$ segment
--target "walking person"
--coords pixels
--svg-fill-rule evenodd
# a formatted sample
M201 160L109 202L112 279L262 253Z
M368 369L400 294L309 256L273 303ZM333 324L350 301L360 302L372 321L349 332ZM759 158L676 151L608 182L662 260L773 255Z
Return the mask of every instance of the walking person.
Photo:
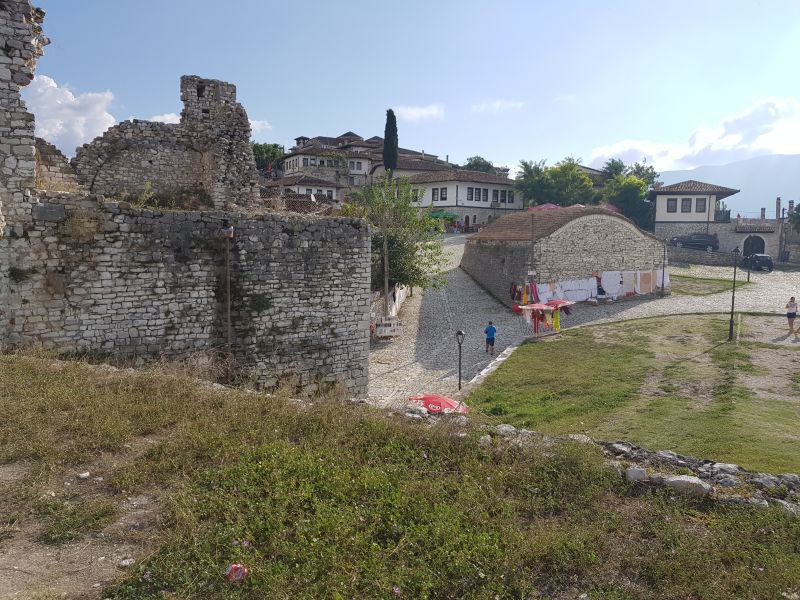
M486 336L486 353L490 353L490 355L493 355L495 341L495 337L497 329L493 324L490 320L484 332Z
M789 329L789 333L795 333L794 326L794 322L797 315L798 306L795 297L791 297L785 308L786 308L786 315L788 323Z

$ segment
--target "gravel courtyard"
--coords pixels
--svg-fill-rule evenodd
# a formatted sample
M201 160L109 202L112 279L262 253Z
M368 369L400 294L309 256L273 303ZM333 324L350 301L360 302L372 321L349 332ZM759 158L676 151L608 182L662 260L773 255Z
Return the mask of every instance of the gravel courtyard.
M456 331L463 330L466 334L462 349L462 381L467 382L489 364L491 357L485 353L483 330L491 319L498 329L495 356L509 346L518 344L530 334L522 319L495 300L458 267L463 250L466 235L448 235L444 243L448 259L447 285L442 290L414 291L414 295L406 300L400 314L405 329L400 339L373 343L370 355L370 376L369 395L373 400L392 403L418 393L454 394L458 384ZM673 314L727 312L730 308L730 292L722 292L705 296L675 296L642 300L637 299L599 306L577 305L570 316L563 319L561 327ZM783 308L791 295L800 295L800 272L776 272L770 273L751 273L752 286L736 291L736 310L775 313L775 332L784 332ZM700 277L731 278L731 268L693 266L689 268L671 268L670 273Z

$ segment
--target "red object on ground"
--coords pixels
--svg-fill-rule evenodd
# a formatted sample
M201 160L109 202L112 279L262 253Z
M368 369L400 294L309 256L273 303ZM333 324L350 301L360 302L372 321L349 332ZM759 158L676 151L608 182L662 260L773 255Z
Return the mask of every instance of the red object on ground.
M233 583L242 583L249 573L249 569L243 565L238 563L229 564L225 574L226 581Z
M522 310L519 304L517 303L513 303L511 307L512 311L516 314L521 314Z
M421 403L426 409L429 414L454 413L459 413L466 414L470 412L470 408L464 404L447 397L436 394L420 394L409 398L409 402Z

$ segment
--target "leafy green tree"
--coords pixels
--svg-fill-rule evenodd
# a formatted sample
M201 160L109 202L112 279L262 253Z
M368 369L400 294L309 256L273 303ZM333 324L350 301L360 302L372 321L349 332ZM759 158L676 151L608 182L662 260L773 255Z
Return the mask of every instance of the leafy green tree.
M602 170L605 179L611 179L619 175L627 174L628 168L621 159L612 158L607 161L601 170Z
M257 168L264 173L270 168L275 169L279 167L283 157L284 153L283 147L277 144L251 142Z
M393 171L397 169L398 153L398 136L396 118L392 109L388 109L386 113L386 119L384 135L383 156L383 163L390 179Z
M663 182L657 180L661 173L656 172L653 166L648 164L645 157L640 164L638 161L627 169L626 174L636 177L642 180L651 188L662 183Z
M630 219L642 229L653 230L653 204L645 200L648 192L648 184L640 178L633 176L618 174L606 182L603 192L604 199L611 204L621 210L622 214Z
M541 160L537 162L531 161L521 160L519 164L520 168L515 181L515 188L519 191L522 196L524 206L531 206L548 202L551 191L552 185L548 174L545 160Z
M401 177L393 180L386 178L372 185L358 189L350 195L350 201L343 208L343 215L366 218L374 228L371 278L374 287L379 289L382 279L388 305L388 280L390 276L395 283L415 287L440 287L444 281L444 258L441 240L440 222L430 216L430 210L420 210L416 205L416 196L408 178ZM391 274L387 270L391 264Z
M493 163L480 156L476 155L468 158L463 168L469 170L490 173L495 173L495 169Z
M552 186L550 194L550 201L561 206L569 206L575 204L590 204L596 201L592 181L586 173L580 166L578 159L568 157L546 170Z

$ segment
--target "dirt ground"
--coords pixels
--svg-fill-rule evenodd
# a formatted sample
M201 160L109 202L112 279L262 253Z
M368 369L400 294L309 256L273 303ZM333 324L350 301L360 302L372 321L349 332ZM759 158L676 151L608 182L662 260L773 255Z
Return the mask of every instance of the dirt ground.
M25 464L15 463L0 465L0 498L10 494L16 486L36 485L43 496L71 501L109 499L117 505L118 511L112 523L100 531L64 544L47 544L39 540L43 525L32 515L22 514L14 524L0 524L0 598L48 600L58 598L100 598L104 587L125 569L119 564L126 559L139 561L152 550L158 537L157 526L160 493L157 489L150 493L133 496L113 493L105 483L111 473L130 463L158 441L155 436L136 439L122 454L103 453L92 463L52 476L46 484L34 483ZM80 479L77 474L90 473L88 479Z

